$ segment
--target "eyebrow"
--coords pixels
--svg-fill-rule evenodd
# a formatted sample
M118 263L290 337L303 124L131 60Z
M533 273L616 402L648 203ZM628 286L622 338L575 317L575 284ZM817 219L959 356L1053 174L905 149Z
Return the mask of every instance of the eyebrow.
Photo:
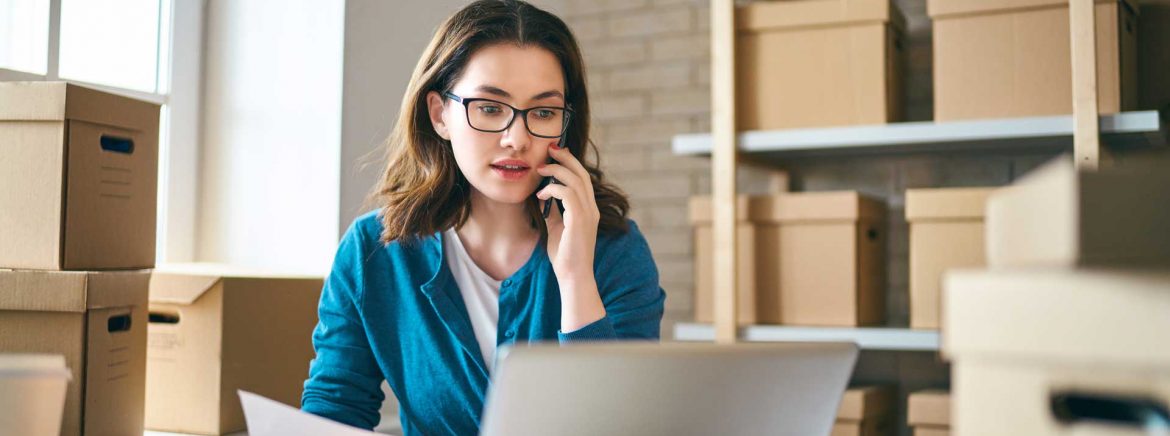
M476 88L476 90L507 98L512 98L511 94L497 87L489 85L481 85ZM564 98L563 94L559 91L553 90L549 90L536 95L531 100L538 100L555 97L559 97Z

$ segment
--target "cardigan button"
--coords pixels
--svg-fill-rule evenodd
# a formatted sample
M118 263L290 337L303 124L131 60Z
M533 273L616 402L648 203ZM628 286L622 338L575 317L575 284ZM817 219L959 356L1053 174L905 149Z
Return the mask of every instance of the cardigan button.
M511 280L506 280L502 282L502 286L507 287L511 286Z
M512 329L509 330L505 332L505 337L510 338L515 336L516 335L516 331Z

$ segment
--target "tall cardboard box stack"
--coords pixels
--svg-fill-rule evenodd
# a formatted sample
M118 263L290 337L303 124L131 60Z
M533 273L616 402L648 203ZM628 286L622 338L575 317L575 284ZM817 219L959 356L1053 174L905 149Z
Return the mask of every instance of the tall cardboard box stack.
M901 14L891 0L804 0L750 3L737 11L737 79L738 129L759 130L864 124L880 124L900 120L902 116L900 59L902 47L901 37L905 24Z
M168 264L155 271L150 281L150 316L147 377L146 427L153 430L206 435L218 435L244 430L246 426L236 390L245 390L294 406L299 406L303 383L314 355L311 338L317 319L316 309L323 283L322 278L268 273L213 264Z
M989 270L951 272L945 280L943 351L953 362L954 432L958 435L1011 434L1048 435L1085 434L1140 434L1145 428L1162 428L1170 399L1170 311L1170 229L1165 223L1170 216L1170 174L1164 161L1134 160L1095 172L1076 171L1068 156L1023 178L1018 184L997 191L989 198L987 219Z
M895 434L894 398L895 392L891 386L866 386L864 387L853 387L846 390L842 398L837 414L836 421L831 431L831 436L885 436Z
M928 0L927 7L933 26L934 74L934 108L936 121L988 118L1002 118L1072 114L1071 51L1068 0ZM1099 109L1101 113L1113 113L1133 109L1137 104L1137 7L1128 0L1095 0Z
M914 436L949 436L951 424L951 400L949 392L940 390L927 390L913 393L909 396L907 404L907 423L912 428Z
M986 263L984 228L984 219L987 197L991 192L991 188L947 188L943 189L908 189L905 198L905 215L910 228L910 324L913 329L938 329L940 325L940 301L943 273L949 269L983 267Z
M67 388L61 435L130 435L143 433L149 269L154 266L157 153L159 106L62 82L0 83L0 212L0 339L0 352L31 352L63 355L73 378Z

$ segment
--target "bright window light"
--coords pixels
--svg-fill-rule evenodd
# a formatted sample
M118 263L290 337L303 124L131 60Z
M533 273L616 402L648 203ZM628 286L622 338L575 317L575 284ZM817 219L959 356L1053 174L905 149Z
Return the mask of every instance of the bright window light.
M160 0L62 0L59 74L62 78L153 93L158 91L158 70L160 50Z
M47 64L49 17L49 0L0 0L0 68L16 70L41 75L46 74Z

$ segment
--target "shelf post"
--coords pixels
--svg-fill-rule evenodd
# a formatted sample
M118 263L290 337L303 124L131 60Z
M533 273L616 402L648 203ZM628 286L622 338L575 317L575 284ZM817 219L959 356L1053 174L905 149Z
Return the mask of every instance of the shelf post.
M1074 133L1074 155L1076 166L1082 169L1097 170L1104 156L1100 144L1098 90L1095 21L1095 0L1070 0L1069 10L1070 16L1070 28Z
M711 4L712 84L712 190L714 253L714 314L716 343L728 344L737 342L738 308L738 298L736 274L738 263L747 259L737 259L736 217L736 166L737 162L735 114L735 11L734 0L713 0Z

